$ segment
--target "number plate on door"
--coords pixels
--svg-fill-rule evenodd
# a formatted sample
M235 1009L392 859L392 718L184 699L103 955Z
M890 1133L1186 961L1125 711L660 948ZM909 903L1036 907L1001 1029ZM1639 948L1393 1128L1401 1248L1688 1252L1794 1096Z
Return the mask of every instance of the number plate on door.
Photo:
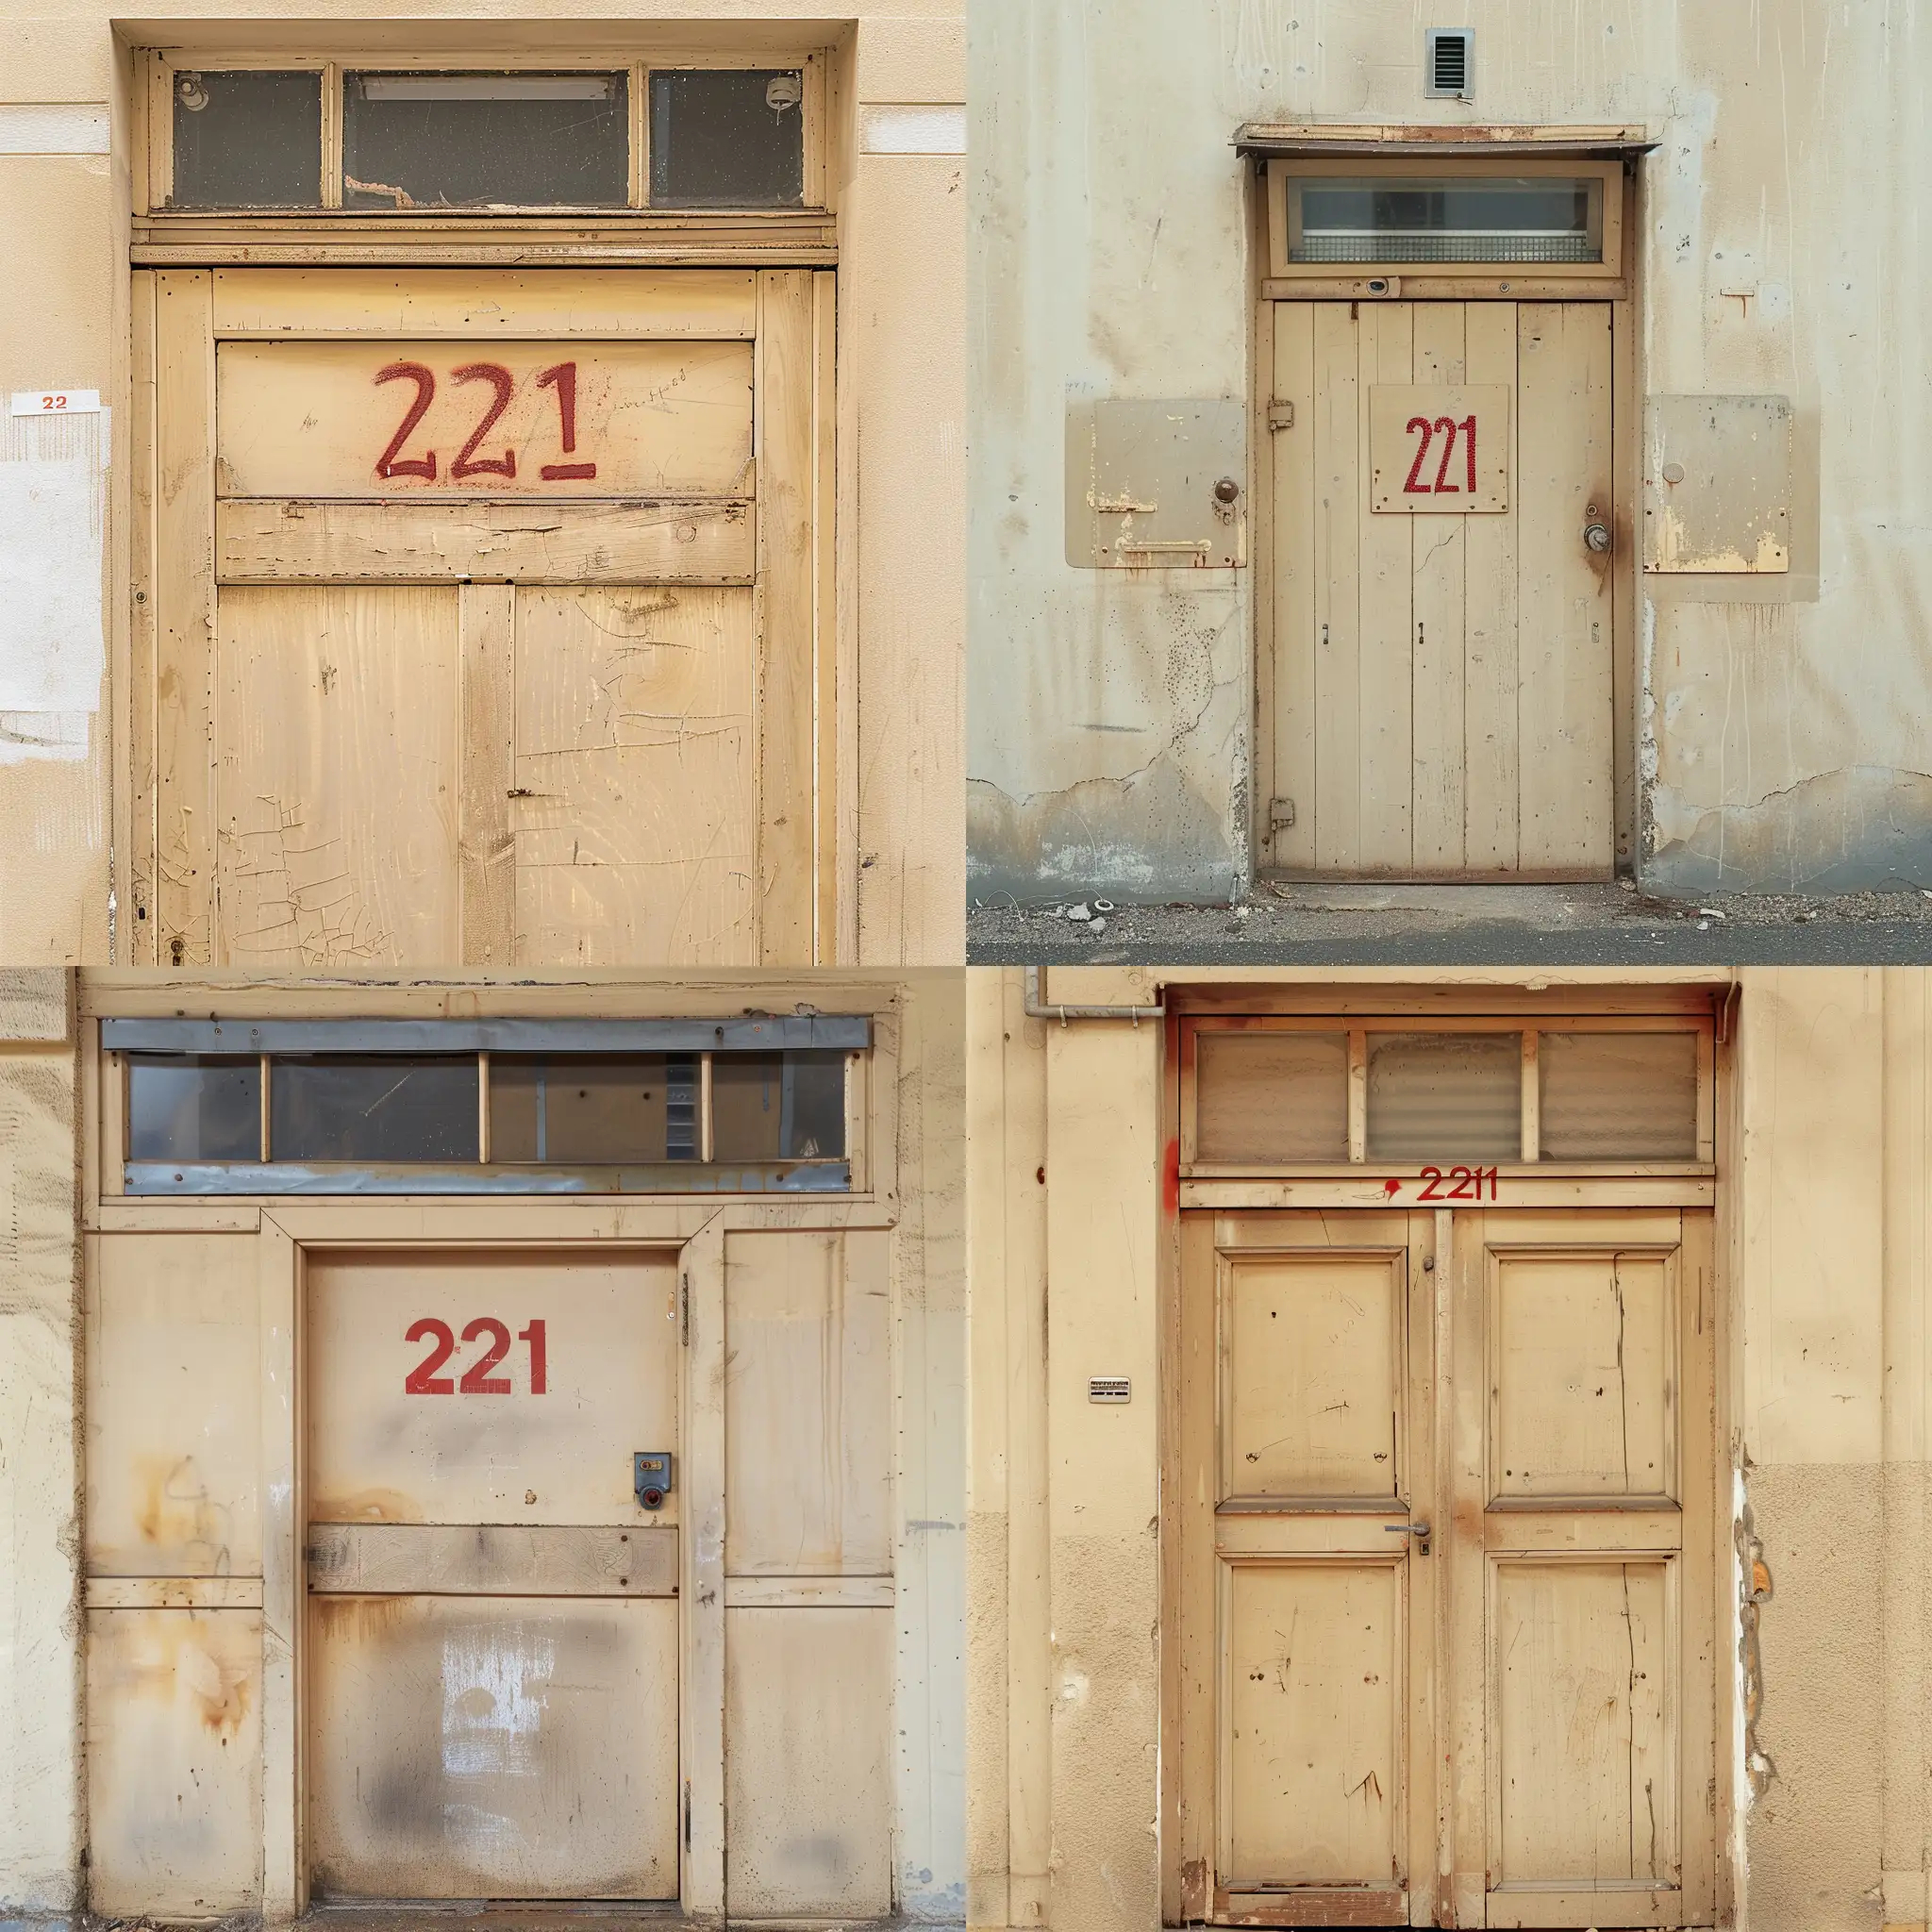
M1416 513L1504 512L1508 508L1508 475L1511 442L1510 391L1507 385L1423 386L1375 384L1370 393L1371 509L1375 512Z

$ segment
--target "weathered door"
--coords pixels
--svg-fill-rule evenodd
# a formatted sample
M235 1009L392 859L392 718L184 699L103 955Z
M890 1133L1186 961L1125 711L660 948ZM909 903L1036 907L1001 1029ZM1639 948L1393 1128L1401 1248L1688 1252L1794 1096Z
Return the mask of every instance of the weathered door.
M1259 864L1290 875L1578 878L1609 875L1614 866L1612 325L1607 302L1275 302L1271 429L1274 525L1272 712L1273 804L1260 829Z
M676 1452L677 1300L673 1262L645 1257L589 1260L541 1254L379 1252L314 1258L308 1269L308 1652L305 1661L308 1863L315 1897L675 1899L679 1895L677 1508L676 1466L659 1507L645 1508L633 1474L635 1454Z
M1557 1211L1193 1213L1183 1219L1180 1825L1186 1910L1224 1924L1556 1926L1709 1925L1715 1908L1712 1260L1708 1214L1674 1208Z
M824 271L217 270L138 276L136 348L146 371L153 522L136 611L136 958L266 968L302 964L810 963L829 941L832 745L829 628L831 275Z

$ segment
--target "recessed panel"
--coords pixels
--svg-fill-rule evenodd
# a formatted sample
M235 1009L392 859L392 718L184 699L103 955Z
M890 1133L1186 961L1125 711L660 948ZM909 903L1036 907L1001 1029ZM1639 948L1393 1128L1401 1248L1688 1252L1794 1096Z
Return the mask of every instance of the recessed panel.
M1583 1890L1633 1883L1678 1883L1675 1711L1670 1662L1673 1636L1667 1561L1501 1562L1494 1565L1491 1641L1494 1723L1492 1774L1499 1795L1493 1883Z
M1491 1491L1497 1496L1658 1496L1674 1494L1673 1319L1676 1270L1674 1257L1604 1253L1501 1255L1492 1259L1494 1399Z
M1225 1340L1228 1397L1223 1473L1224 1495L1395 1497L1405 1270L1400 1257L1338 1256L1318 1252L1237 1258L1229 1265Z
M1403 1573L1399 1565L1335 1562L1233 1567L1227 1586L1229 1656L1222 1758L1229 1783L1224 1796L1229 1861L1221 1881L1228 1886L1388 1884L1402 1882Z

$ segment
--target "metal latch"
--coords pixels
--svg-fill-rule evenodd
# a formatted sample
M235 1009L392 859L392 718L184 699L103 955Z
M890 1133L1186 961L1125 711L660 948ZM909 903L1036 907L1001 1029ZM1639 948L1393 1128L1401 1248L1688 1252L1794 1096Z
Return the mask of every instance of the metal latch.
M1425 1522L1398 1524L1384 1524L1386 1533L1405 1535L1413 1539L1412 1547L1418 1555L1428 1556L1431 1525Z
M1294 826L1296 823L1295 802L1291 798L1278 797L1270 801L1270 827L1273 834Z
M1269 404L1267 414L1268 428L1274 433L1291 429L1294 425L1294 404L1291 401L1285 402L1275 401Z
M654 1511L660 1509L673 1486L673 1455L669 1452L634 1452L634 1489L638 1503L644 1509Z

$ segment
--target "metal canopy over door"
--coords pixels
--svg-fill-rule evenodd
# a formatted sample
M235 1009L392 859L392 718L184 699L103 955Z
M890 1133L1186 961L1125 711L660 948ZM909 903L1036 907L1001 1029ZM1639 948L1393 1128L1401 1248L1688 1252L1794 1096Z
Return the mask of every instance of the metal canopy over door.
M1614 867L1612 314L1608 301L1283 301L1274 303L1272 453L1274 527L1272 740L1274 799L1258 850L1260 867L1288 876L1607 877Z
M308 1862L316 1898L675 1899L679 1894L677 1294L675 1259L646 1255L594 1258L525 1252L387 1251L317 1255L308 1265L308 1644L305 1657ZM635 1461L640 1454L674 1457L658 1507Z
M1675 1208L1560 1210L1487 1207L1445 1210L1187 1212L1182 1219L1179 1787L1184 1911L1227 1924L1707 1925L1715 1922L1712 1246L1708 1211Z
M269 969L303 964L809 963L830 944L833 889L829 577L833 275L805 270L558 271L175 269L136 275L137 334L153 454L152 675L136 676L137 958Z

